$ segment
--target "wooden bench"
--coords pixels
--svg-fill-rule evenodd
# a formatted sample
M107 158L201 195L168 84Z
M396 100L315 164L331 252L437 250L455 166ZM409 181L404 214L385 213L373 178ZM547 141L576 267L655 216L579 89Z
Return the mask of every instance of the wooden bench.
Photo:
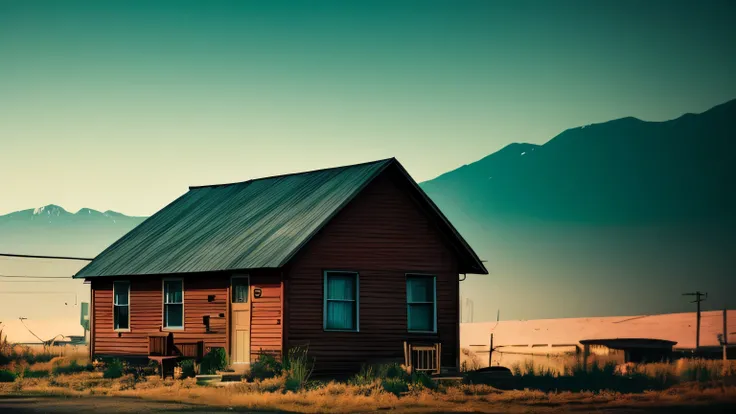
M157 362L159 365L162 379L169 375L174 376L174 367L177 360L184 358L191 358L199 361L202 359L204 351L204 341L181 342L175 345L173 333L169 332L168 334L149 335L148 340L148 359Z

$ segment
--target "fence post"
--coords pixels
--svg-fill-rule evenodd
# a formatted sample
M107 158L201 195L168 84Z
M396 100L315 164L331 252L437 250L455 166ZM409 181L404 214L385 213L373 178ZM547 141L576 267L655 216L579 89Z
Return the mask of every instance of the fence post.
M494 335L492 332L490 335L489 360L489 365L487 366L491 367L492 366L492 362L493 344L493 339Z
M728 370L727 363L728 365L727 354L728 339L727 318L727 310L728 309L724 308L723 313L723 338L722 342L723 350L723 371L724 379Z

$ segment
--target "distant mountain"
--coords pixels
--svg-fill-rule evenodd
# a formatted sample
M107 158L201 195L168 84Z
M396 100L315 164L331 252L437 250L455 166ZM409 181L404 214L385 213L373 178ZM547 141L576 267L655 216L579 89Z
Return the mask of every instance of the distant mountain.
M476 218L526 218L560 222L651 223L687 222L736 217L736 140L736 99L698 115L688 114L667 122L647 122L631 117L566 130L543 145L513 144L474 163L461 167L420 185L448 214L468 214Z
M667 122L647 122L631 117L566 130L543 145L512 144L480 160L420 184L487 263L491 276L470 278L461 285L461 294L474 302L476 321L494 318L498 309L506 319L620 315L691 311L692 305L681 297L684 292L698 290L710 292L706 310L735 306L736 278L736 103L736 99L699 114L687 114Z
M143 221L146 217L133 217L112 211L101 212L84 207L74 214L59 206L51 204L46 206L23 210L0 216L0 252L11 253L53 255L94 256Z

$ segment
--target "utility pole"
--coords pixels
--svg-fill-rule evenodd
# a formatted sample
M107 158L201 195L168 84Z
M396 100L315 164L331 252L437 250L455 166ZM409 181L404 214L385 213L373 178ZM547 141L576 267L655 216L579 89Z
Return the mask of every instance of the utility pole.
M725 364L727 360L728 335L727 324L727 310L728 309L724 308L723 313L723 337L722 342L723 350L724 372L726 371L726 366Z
M700 303L707 299L707 292L696 291L691 293L684 293L683 296L694 296L697 298L690 303L697 303L696 339L696 344L695 351L698 352L699 348L701 317L701 307Z

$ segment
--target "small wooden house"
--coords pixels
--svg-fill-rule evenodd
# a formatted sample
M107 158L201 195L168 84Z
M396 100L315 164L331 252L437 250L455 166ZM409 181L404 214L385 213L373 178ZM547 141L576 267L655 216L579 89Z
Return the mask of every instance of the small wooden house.
M307 345L317 373L340 374L358 370L363 363L392 360L435 372L442 368L456 369L459 365L459 283L461 273L488 274L480 259L399 163L394 158L362 164L251 180L239 183L194 187L106 249L73 277L92 284L90 351L93 357L199 356L212 347L224 347L233 365L252 363L263 352L280 357L288 348Z

